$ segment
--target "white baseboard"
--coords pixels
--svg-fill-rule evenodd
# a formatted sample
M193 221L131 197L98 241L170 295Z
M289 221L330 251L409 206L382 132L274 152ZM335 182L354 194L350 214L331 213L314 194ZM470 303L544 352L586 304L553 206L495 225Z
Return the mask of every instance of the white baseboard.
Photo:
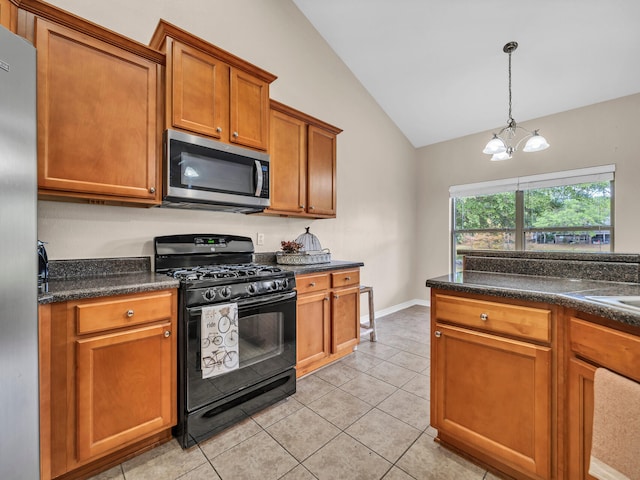
M402 310L415 305L419 305L423 306L430 307L430 301L421 299L414 299L398 304L392 306L384 309L375 311L375 315L376 319ZM360 317L361 323L368 324L369 320L368 314L364 315Z

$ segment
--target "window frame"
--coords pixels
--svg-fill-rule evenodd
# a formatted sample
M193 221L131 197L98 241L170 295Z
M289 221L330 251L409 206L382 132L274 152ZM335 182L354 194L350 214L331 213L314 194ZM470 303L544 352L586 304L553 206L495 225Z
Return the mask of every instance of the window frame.
M450 246L451 272L456 273L456 261L457 257L456 234L473 233L509 233L513 234L515 241L514 251L525 251L525 234L533 232L548 232L550 228L544 228L524 227L525 211L524 199L525 191L552 187L609 181L610 189L610 224L607 228L610 234L609 249L613 253L615 242L615 164L587 168L493 181L453 186L449 187L450 197ZM456 219L455 202L456 198L503 193L513 191L515 195L515 228L475 229L456 229ZM554 232L601 231L603 226L580 226L552 227Z

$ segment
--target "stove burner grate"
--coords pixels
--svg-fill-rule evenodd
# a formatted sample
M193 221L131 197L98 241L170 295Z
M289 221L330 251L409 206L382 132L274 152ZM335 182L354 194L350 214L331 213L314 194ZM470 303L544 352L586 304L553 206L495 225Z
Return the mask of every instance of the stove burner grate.
M264 276L282 272L282 268L278 267L253 264L235 264L231 265L214 265L198 266L187 268L178 268L169 270L166 274L178 279L191 281L192 280L217 279L230 278L238 278Z

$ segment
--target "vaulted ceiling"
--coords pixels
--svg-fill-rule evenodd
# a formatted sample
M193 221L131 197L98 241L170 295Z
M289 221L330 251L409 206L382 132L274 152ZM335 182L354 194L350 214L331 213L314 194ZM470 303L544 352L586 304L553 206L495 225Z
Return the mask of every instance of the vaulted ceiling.
M519 46L512 56L513 118L520 122L640 92L640 1L636 0L365 0L292 0L414 146L419 147L504 126L508 115L508 55L501 50L508 41L517 41Z

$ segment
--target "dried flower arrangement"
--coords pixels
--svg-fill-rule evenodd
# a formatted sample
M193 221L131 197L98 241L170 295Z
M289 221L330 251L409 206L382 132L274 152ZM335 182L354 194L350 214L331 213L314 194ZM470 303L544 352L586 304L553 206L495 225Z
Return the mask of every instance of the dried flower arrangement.
M298 253L303 246L302 244L295 241L281 241L281 247L283 252L288 253Z

